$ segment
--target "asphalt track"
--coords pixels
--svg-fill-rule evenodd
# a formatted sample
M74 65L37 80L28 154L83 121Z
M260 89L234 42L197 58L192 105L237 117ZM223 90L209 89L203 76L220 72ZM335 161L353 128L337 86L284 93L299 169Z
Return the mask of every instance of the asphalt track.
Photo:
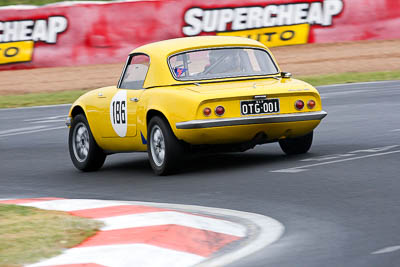
M0 198L51 197L109 199L174 203L206 206L246 211L266 215L276 219L287 228L281 239L259 252L237 262L232 266L400 266L400 258L400 81L383 82L320 87L324 108L328 114L316 131L312 150L306 155L288 157L283 154L277 144L264 145L243 153L195 156L186 162L180 174L166 177L156 177L151 170L145 153L112 155L108 158L104 167L96 173L81 173L75 170L69 158L67 147L67 129L63 125L68 106L27 109L0 109Z

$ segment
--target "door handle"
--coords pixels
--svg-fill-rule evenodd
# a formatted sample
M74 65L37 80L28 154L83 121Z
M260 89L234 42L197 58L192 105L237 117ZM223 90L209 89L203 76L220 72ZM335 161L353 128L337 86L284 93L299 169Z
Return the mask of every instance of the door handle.
M98 95L99 98L106 98L106 96L104 96L102 92L99 92Z
M131 99L130 97L130 101L134 102L138 102L139 100L140 99L136 97L132 97Z

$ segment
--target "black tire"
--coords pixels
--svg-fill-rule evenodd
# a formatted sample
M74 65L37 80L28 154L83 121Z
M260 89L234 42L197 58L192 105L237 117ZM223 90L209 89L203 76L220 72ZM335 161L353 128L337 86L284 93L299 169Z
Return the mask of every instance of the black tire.
M169 124L162 118L158 116L154 116L150 121L148 125L147 142L147 148L150 164L155 174L160 175L166 175L174 173L178 171L182 158L184 151L184 147L175 136ZM163 157L161 151L164 151Z
M288 155L293 155L307 153L310 148L312 144L313 136L313 132L310 132L310 133L304 136L295 138L283 139L279 141L280 146L283 151Z
M71 159L73 163L76 168L82 171L95 171L99 169L103 166L106 156L102 149L99 147L94 139L88 123L86 118L83 114L79 114L73 118L71 126L69 133L69 151Z

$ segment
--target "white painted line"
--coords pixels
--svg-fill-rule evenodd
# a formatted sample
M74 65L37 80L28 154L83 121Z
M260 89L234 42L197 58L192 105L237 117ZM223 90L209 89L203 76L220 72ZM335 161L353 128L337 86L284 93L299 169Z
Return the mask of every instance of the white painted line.
M102 200L80 199L63 199L59 200L56 200L26 203L20 205L34 207L47 210L70 211L76 211L78 210L89 209L107 207L119 205L124 205L123 202L113 201Z
M339 84L327 85L319 86L316 88L333 87L342 87L352 85L366 85L371 84L369 85L376 84L390 83L394 83L399 82L396 80L391 80L387 81L382 81L366 82L348 83L343 84Z
M331 96L338 96L352 94L361 93L365 93L373 90L345 90L347 91L334 92L320 93L321 97L321 98L325 98Z
M345 91L350 90L354 91L357 90L368 92L370 96L370 94L380 94L383 92L382 91L386 93L390 92L394 93L398 93L400 88L399 85L400 84L395 84L391 85L386 85L381 87L380 86L378 91L377 92L376 87L365 87L365 85L356 86L352 86L349 88L345 88L350 86L342 87L341 89L340 87L330 88L328 90L330 91L332 91L332 93L337 92ZM324 92L328 92L326 90L325 88ZM319 88L322 89L324 88Z
M269 172L280 173L298 173L306 171L308 171L308 169L298 168L291 168L287 169L284 169L271 171Z
M38 106L26 107L8 108L0 108L0 112L3 111L23 110L35 109L50 108L65 107L73 105L71 104L60 104L56 105L46 105Z
M75 264L94 263L103 266L123 267L142 266L162 267L166 266L171 267L181 267L192 266L204 260L205 258L197 255L144 244L131 244L127 245L119 245L101 246L74 248L66 250L63 254L47 260L31 265L27 265L27 267L54 266L61 265Z
M375 148L359 150L356 150L348 153L373 153L387 151L391 149L399 147L400 145L392 145L388 146L380 147Z
M62 118L66 119L67 117L67 115L65 114L63 115L51 116L47 117L35 118L30 119L26 119L23 121L28 122L38 121L53 120Z
M58 127L43 128L41 129L28 131L18 132L7 134L0 135L0 139L2 137L5 137L19 135L33 133L47 131L61 129L67 129L67 127L65 126L60 126Z
M393 252L399 250L400 250L400 245L396 245L398 246L394 246L386 247L382 249L372 252L371 254L380 254Z
M391 130L391 132L400 132L400 129L393 129L395 130Z
M319 162L320 161L324 161L341 158L348 157L356 156L357 153L374 153L386 151L399 147L400 145L389 145L391 146L386 146L373 148L357 150L353 151L343 154L333 154L325 155L317 157L313 157L300 160L301 161L306 162L311 161L315 161Z
M54 119L56 120L50 120L36 121L28 122L32 124L48 123L60 122L64 122L65 124L66 119ZM66 118L66 116L64 117Z
M232 251L228 251L217 257L205 261L195 266L205 267L212 266L224 266L236 261L260 250L277 241L281 237L284 232L284 226L278 221L270 217L258 214L233 210L224 209L191 205L169 204L163 203L140 202L130 201L126 204L154 206L161 208L183 210L190 212L197 212L207 214L214 216L224 216L247 220L253 224L252 227L256 227L258 231L255 236L248 236L249 240L244 245L237 249Z
M400 93L399 87L395 86L397 87L388 87L380 88L380 93L375 90L366 89L362 90L358 90L360 94L364 94L366 96L376 96L381 95L383 91L386 94L395 95L399 95ZM332 97L339 96L345 96L351 94L353 93L351 92L357 92L357 90L349 91L347 92L348 89L344 88L339 90L346 90L344 91L338 91L332 92L320 91L321 99L328 99ZM364 89L362 88L352 88L355 89ZM333 88L330 90L334 90Z
M318 163L307 165L289 168L271 171L269 172L274 172L281 173L285 172L286 173L292 173L297 171L295 170L299 170L297 172L305 171L306 169L312 167L325 165L354 160L366 158L373 157L381 156L390 154L399 153L400 151L400 150L396 150L396 151L385 152L383 153L379 153L368 155L360 156L351 158L347 158L338 160L331 161Z
M104 222L105 226L101 229L102 231L138 227L173 224L180 225L210 231L231 235L242 237L245 236L247 231L245 227L239 224L225 220L217 219L172 211L166 211L162 212L156 212L110 217L96 220Z
M322 161L334 159L345 157L348 157L355 156L355 154L345 153L347 154L338 154L326 155L318 157L314 157L301 160L299 160L305 162L312 161Z
M12 129L0 131L0 135L12 133L18 132L22 132L27 131L41 129L47 127L45 126L30 126L32 127L27 127Z

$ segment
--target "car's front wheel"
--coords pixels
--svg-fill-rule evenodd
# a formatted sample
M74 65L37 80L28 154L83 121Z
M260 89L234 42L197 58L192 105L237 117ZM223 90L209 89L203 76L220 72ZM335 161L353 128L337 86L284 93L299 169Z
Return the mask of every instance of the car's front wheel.
M177 171L179 167L183 153L183 146L175 136L172 130L167 122L163 118L156 116L151 119L148 125L148 149L149 160L152 168L157 175L165 175L170 174Z
M308 134L307 135L295 138L290 138L279 140L279 143L282 150L288 155L302 154L308 152L312 144L313 136L313 132L312 132Z
M94 171L100 169L104 163L106 155L100 147L99 147L94 139L88 123L86 118L83 114L79 114L73 118L71 126L69 133L69 150L71 159L73 163L76 168L82 171Z

